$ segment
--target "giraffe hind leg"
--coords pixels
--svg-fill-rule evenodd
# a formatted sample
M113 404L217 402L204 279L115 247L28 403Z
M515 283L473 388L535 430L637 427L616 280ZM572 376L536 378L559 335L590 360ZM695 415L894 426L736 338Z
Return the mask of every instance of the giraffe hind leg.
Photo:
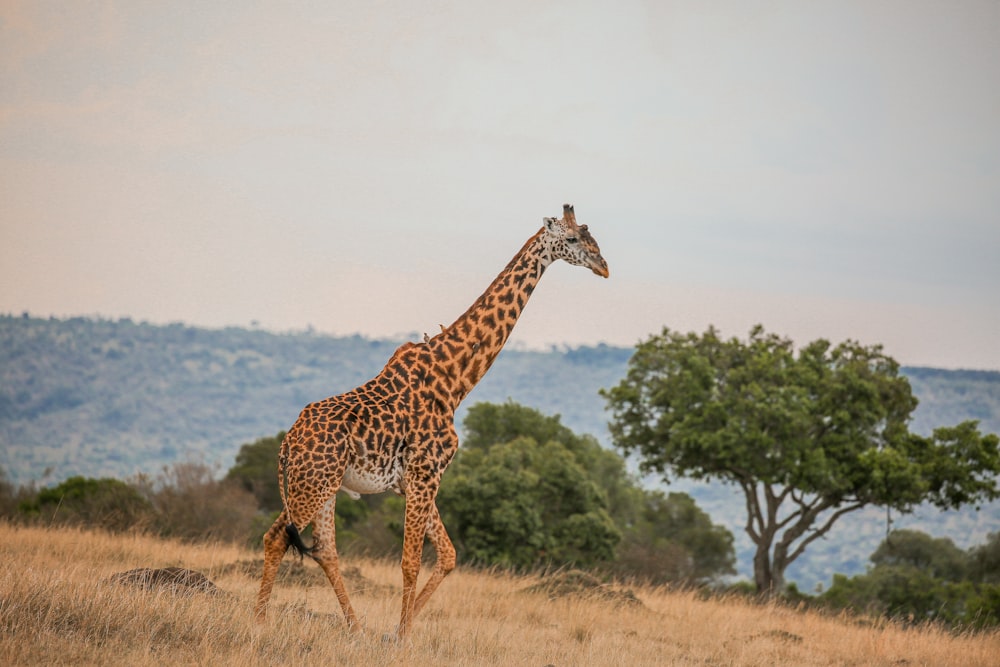
M286 513L282 511L264 537L264 564L261 584L255 608L255 615L258 621L263 621L266 616L267 607L279 566L289 546L289 536L285 529L285 525L287 521Z

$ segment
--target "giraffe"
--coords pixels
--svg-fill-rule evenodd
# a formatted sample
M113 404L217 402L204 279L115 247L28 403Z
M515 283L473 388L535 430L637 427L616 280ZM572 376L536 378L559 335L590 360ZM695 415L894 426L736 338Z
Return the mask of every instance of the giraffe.
M351 391L307 405L282 441L279 454L279 482L284 508L264 537L264 569L254 614L263 621L279 564L290 546L314 559L327 574L351 631L360 631L359 619L351 605L341 573L335 539L335 508L337 491L342 489L352 497L391 490L405 497L402 568L403 588L401 612L396 634L399 639L408 634L414 618L455 565L456 553L434 503L442 475L459 447L454 422L454 411L492 365L546 268L559 258L608 278L609 269L586 225L577 225L573 206L565 204L562 218L544 218L542 228L534 234L475 302L454 323L420 343L407 342L397 349L377 376ZM425 537L435 546L436 560L429 578L417 595L417 582ZM312 523L315 543L307 549L298 531Z

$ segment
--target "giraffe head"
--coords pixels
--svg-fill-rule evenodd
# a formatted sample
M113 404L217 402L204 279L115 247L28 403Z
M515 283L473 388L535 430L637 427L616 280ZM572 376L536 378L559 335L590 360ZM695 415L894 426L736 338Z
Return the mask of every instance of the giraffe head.
M571 264L590 268L595 274L607 278L609 274L607 263L601 255L599 246L588 230L587 225L577 225L573 205L565 204L563 208L563 219L544 218L544 234L552 259L562 259Z

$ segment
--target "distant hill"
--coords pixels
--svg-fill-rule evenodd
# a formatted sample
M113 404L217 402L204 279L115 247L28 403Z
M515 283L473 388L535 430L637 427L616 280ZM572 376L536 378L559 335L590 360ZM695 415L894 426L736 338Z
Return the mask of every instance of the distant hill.
M228 470L241 444L288 428L306 403L353 388L376 374L402 340L371 340L360 336L332 337L307 333L280 334L235 328L216 330L86 318L52 319L0 316L0 465L14 482L56 482L72 475L128 477L138 472L153 472L184 457L197 457ZM601 346L543 352L506 349L463 407L479 401L502 402L509 398L551 414L558 413L572 429L605 437L606 425L598 389L618 382L630 355L629 349Z
M401 341L319 335L309 332L281 334L236 328L217 330L89 318L48 319L0 315L0 465L14 483L54 483L72 475L127 478L139 472L154 473L178 460L197 459L228 470L241 444L289 428L305 403L350 389L376 374ZM616 384L624 374L632 349L602 345L544 351L506 349L465 403L515 401L561 417L576 432L592 434L608 445L607 418L598 390ZM912 429L922 433L967 419L979 419L984 431L1000 432L1000 372L904 368L919 402ZM810 587L833 573L859 571L885 531L885 512L874 511L845 523L826 540L816 544L789 570L790 577ZM986 532L1000 530L1000 503L981 509L955 513L925 512L895 523L950 537L962 544L983 539ZM746 569L743 502L729 487L681 482L671 488L689 491L717 522L725 523L737 537L742 569Z

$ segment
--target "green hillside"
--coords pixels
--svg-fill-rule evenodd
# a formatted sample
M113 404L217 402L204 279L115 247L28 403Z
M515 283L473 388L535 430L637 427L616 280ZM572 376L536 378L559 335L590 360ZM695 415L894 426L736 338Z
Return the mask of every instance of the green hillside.
M306 403L354 387L378 372L400 341L374 340L359 336L332 337L306 332L283 334L234 328L218 330L87 318L58 319L0 316L0 466L14 483L54 483L73 475L127 478L139 472L154 473L177 460L194 459L217 465L221 474L230 467L241 444L288 428ZM597 390L616 384L624 373L632 349L603 345L546 351L507 349L464 405L511 400L561 417L569 428L608 441L604 403ZM906 373L920 402L914 417L913 429L926 434L934 427L977 418L983 431L1000 432L1000 372L906 368ZM789 569L789 577L810 589L816 582L828 582L833 572L853 573L864 569L865 560L885 534L885 513L874 509L847 519ZM895 527L915 527L965 545L984 540L987 531L1000 531L1000 503L981 508L945 513L927 510L910 517L895 517ZM746 566L743 498L722 485L702 485L681 481L672 488L690 492L714 520L725 523L736 537L743 570Z

